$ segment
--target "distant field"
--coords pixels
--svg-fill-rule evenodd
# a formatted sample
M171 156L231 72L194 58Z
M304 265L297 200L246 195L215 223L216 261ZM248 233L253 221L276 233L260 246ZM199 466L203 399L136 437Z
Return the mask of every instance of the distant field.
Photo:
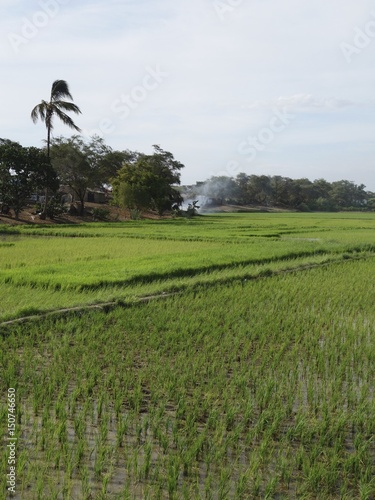
M345 257L372 255L375 248L375 216L370 214L228 214L217 216L207 216L191 220L145 221L110 224L89 224L77 226L38 227L34 226L4 227L0 235L0 293L3 298L0 304L0 319L8 319L34 312L115 300L134 299L143 295L181 290L189 286L244 277L252 277L272 271L335 260Z
M208 216L190 220L149 221L71 226L5 228L0 235L0 321L64 308L117 301L118 306L104 312L89 311L74 315L42 317L33 321L0 326L0 351L2 400L0 404L2 435L7 436L7 388L16 389L17 498L180 499L352 499L368 500L375 499L375 279L375 214L344 214L235 214ZM7 449L3 446L0 457L0 497L6 497ZM138 301L145 296L162 296L158 300Z

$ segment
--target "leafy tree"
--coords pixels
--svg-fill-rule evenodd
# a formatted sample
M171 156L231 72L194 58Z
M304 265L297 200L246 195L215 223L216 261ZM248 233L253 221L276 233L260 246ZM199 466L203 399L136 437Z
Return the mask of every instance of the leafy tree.
M336 204L332 198L332 186L329 182L322 178L314 180L313 185L314 199L310 205L313 210L324 211L333 211L337 210Z
M350 208L354 209L369 206L367 200L372 197L370 192L366 192L363 184L357 185L352 182L344 180L331 183L323 179L319 179L312 182L307 178L295 179L280 176L252 175L241 173L234 179L227 177L214 177L196 186L194 194L204 194L212 198L218 203L222 203L227 200L232 200L240 204L257 204L279 206L305 211L312 210L320 210L329 211ZM233 181L236 187L232 186Z
M102 178L104 183L110 184L112 179L114 179L118 174L124 163L135 163L140 155L138 152L128 150L122 151L113 150L107 146L104 152L98 160L100 174Z
M53 128L53 119L56 115L64 124L80 133L79 127L75 124L70 116L65 111L80 114L81 112L78 106L71 102L62 99L68 98L73 102L73 98L70 92L68 84L65 80L57 80L53 82L49 101L42 100L40 104L36 105L31 112L31 117L34 123L36 123L38 119L45 123L47 130L47 154L50 158L51 135ZM45 203L43 211L43 218L45 218L48 201L48 189L46 189L45 199Z
M252 175L249 178L248 191L253 203L264 205L268 205L271 199L272 191L271 180L269 176L263 175L260 176Z
M155 144L153 155L138 154L137 157L125 162L119 171L118 175L112 182L113 186L114 202L121 206L131 209L144 210L150 209L155 210L161 215L167 210L171 209L173 205L180 205L183 201L181 195L174 186L180 183L180 171L184 164L174 159L172 153L165 151Z
M373 193L370 193L370 197L368 198L367 207L370 210L375 210L375 196L374 198Z
M362 184L358 186L353 182L345 180L341 180L332 183L332 189L331 194L332 198L336 204L340 208L359 207L363 206L367 196L364 190L365 186Z
M55 192L58 188L58 182L56 174L51 165L50 160L43 150L33 147L26 148L17 143L7 140L0 140L0 197L2 202L14 210L16 218L18 220L20 211L26 206L31 195L35 190L47 188Z
M272 197L272 201L274 205L286 205L288 202L288 183L287 178L277 175L276 175L271 178L270 184L271 184Z
M249 176L246 174L241 172L237 176L235 180L237 187L237 192L238 202L243 205L245 205L249 203L249 191L248 193Z
M306 212L313 204L315 198L314 185L308 178L302 178L293 180L292 185L292 189L290 190L290 194L289 205L294 208L301 209Z
M322 178L314 180L313 185L314 183L314 189L317 197L321 197L327 199L329 198L331 194L332 186L329 182Z
M95 136L88 141L84 141L81 136L73 136L67 139L62 137L57 138L52 141L51 152L51 160L62 185L70 186L80 203L80 214L83 215L84 211L84 200L88 188L100 187L105 181L106 177L101 167L102 159L109 154L110 150L98 136Z

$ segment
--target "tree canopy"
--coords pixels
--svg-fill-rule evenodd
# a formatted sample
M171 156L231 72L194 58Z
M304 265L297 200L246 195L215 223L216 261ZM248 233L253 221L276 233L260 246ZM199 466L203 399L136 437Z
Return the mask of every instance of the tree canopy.
M372 193L367 193L363 184L358 185L348 180L341 180L330 183L324 179L319 179L312 181L306 178L295 179L279 176L273 176L239 173L236 178L228 177L213 177L192 187L188 197L193 198L202 195L208 197L213 205L228 203L243 205L252 205L273 206L301 210L332 211L337 210L366 208L367 200L373 197Z
M111 160L113 153L110 147L106 146L102 138L96 136L87 141L80 136L73 136L67 139L62 137L53 139L51 149L51 158L52 164L58 175L61 184L70 187L80 202L81 216L84 212L84 200L88 188L98 188L108 181L108 170L112 164Z
M155 144L153 155L137 154L124 163L117 176L112 180L114 200L118 205L131 209L145 210L149 209L157 211L160 215L169 210L175 205L180 205L183 201L179 191L175 189L176 185L180 184L180 170L185 166L175 159L172 153L165 151Z
M20 212L28 203L29 199L33 192L39 189L47 188L53 191L57 191L59 183L55 172L45 151L34 147L23 147L19 144L5 139L0 139L0 199L2 203L13 209L17 219Z

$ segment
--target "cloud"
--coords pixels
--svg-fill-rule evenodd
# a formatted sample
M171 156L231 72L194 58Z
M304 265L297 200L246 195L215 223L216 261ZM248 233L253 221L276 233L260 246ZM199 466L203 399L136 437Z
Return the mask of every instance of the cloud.
M334 111L349 107L355 106L357 104L349 99L344 99L320 97L316 97L310 94L296 94L289 96L282 96L274 99L264 100L258 100L253 102L246 107L249 109L258 109L262 110L283 109L285 108L291 111L298 112Z

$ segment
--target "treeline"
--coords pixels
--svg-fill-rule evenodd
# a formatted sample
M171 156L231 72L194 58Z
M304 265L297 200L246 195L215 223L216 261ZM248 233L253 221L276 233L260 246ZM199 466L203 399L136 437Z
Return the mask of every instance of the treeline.
M375 193L366 190L363 184L358 185L351 181L343 180L329 182L324 179L319 179L312 181L306 178L294 179L282 176L252 175L241 173L234 178L223 176L211 178L203 182L199 182L185 190L185 196L190 198L205 197L203 201L206 205L222 205L226 204L247 205L259 205L269 207L275 207L305 211L326 211L375 209Z
M152 155L128 150L117 151L112 149L98 136L87 139L77 135L69 138L59 137L51 140L49 148L24 147L8 139L0 139L0 209L3 213L12 209L17 219L22 209L29 205L35 193L48 202L45 208L40 205L40 213L52 218L66 209L63 204L64 194L69 193L73 198L73 204L80 215L84 214L86 193L89 189L105 191L113 204L128 209L137 217L144 211L154 211L161 215L172 210L179 214L184 200L191 200L190 211L194 214L197 209L193 201L200 197L199 205L222 205L227 204L275 207L305 211L370 210L375 210L375 194L366 190L364 185L345 180L331 182L321 179L311 181L307 178L295 179L280 176L252 175L241 173L234 177L214 177L189 187L180 188L180 171L184 166L170 153L155 145Z
M119 159L110 148L106 146L100 138L93 138L85 142L79 135L68 139L62 137L52 140L49 148L24 147L18 143L7 139L0 139L0 208L3 213L9 213L13 209L16 219L23 209L30 205L32 199L48 199L48 204L45 208L46 216L52 218L62 212L62 197L64 193L71 192L75 201L79 202L82 214L84 210L84 198L88 188L101 188L122 164L125 153ZM40 202L40 211L42 211L42 202Z
M98 135L86 140L77 134L69 138L60 137L50 140L49 148L24 147L18 143L7 139L0 139L0 212L8 214L12 209L17 219L22 210L30 205L32 199L36 197L40 202L39 211L41 216L51 218L62 213L65 209L63 201L67 193L72 196L71 208L83 216L85 208L85 198L88 190L100 190L106 193L113 204L135 211L139 214L146 210L154 210L161 214L181 205L183 200L176 187L180 182L180 170L185 166L173 158L172 154L155 145L153 154L146 154L128 150L117 151L112 149Z

